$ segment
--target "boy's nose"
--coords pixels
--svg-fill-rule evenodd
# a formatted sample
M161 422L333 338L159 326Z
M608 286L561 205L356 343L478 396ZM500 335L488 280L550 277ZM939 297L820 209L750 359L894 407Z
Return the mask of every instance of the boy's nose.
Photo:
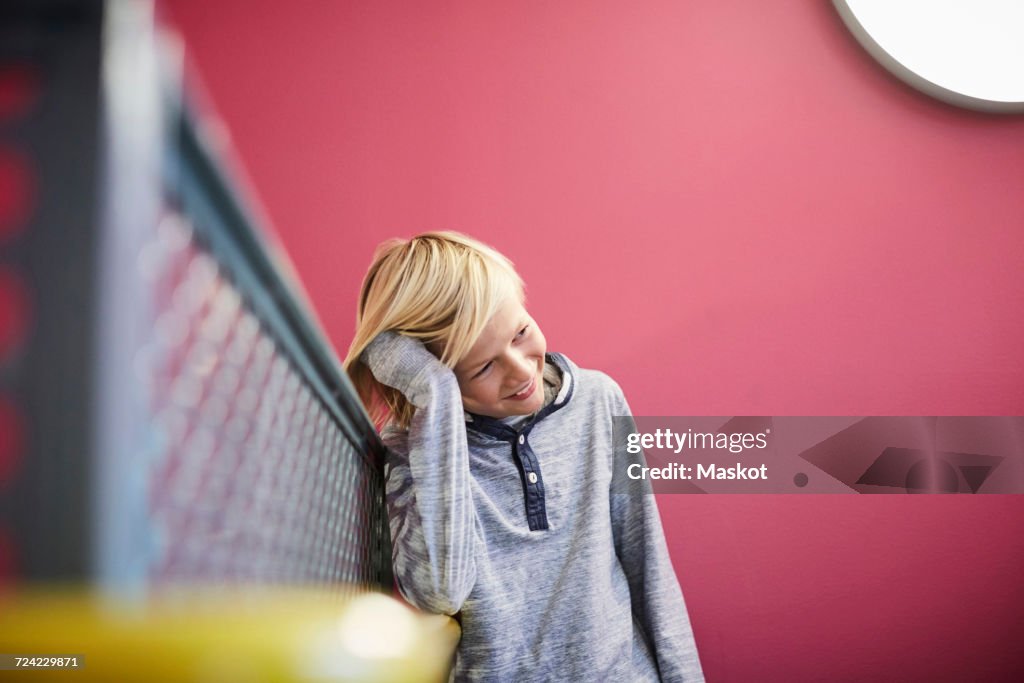
M533 376L535 368L535 362L524 355L517 354L512 360L513 364L513 369L510 373L510 377L515 385L520 385L528 381Z

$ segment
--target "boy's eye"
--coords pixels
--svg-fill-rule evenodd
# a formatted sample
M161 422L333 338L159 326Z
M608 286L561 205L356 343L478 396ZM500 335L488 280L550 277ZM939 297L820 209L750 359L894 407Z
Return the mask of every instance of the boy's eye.
M524 326L518 333L516 336L517 339L521 338L525 335L527 331L529 326Z
M481 377L488 370L489 370L493 363L493 361L488 361L483 367L483 368L474 375L474 378Z

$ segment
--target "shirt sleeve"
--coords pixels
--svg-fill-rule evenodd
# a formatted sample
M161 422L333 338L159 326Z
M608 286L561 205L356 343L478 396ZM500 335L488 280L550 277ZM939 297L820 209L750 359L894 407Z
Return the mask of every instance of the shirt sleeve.
M394 574L400 591L407 600L418 608L435 613L456 614L474 586L476 575L474 550L477 542L477 523L470 482L466 434L460 394L454 374L425 350L418 341L415 346L403 343L388 349L388 353L377 352L369 364L378 379L398 389L417 407L408 430L386 430L382 436L387 450L385 490L392 544Z
M644 480L641 488L632 487L628 493L611 492L611 515L615 549L628 581L635 621L643 630L657 664L662 681L693 683L704 679L686 606L667 548L656 500L649 482ZM613 412L619 416L632 416L631 410L616 384ZM615 453L612 466L625 468L629 464L623 454Z

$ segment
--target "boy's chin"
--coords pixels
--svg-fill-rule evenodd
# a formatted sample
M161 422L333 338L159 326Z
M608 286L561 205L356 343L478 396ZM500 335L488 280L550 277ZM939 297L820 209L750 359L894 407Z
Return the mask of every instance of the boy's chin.
M527 415L537 412L541 407L543 402L537 400L532 396L528 399L521 402L513 402L513 405L507 405L508 402L504 402L500 405L492 406L480 406L472 407L464 404L464 408L469 412L474 414L486 416L495 419Z
M539 410L539 406L537 407L532 407L524 406L521 408L513 408L506 411L504 417L510 417L528 415L534 413Z

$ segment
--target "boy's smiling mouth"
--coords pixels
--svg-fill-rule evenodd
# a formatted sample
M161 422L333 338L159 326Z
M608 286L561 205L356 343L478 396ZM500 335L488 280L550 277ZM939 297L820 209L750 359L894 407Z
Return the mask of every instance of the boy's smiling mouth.
M536 376L533 376L528 385L518 392L506 397L507 399L516 400L523 400L530 397L535 389L537 380Z

